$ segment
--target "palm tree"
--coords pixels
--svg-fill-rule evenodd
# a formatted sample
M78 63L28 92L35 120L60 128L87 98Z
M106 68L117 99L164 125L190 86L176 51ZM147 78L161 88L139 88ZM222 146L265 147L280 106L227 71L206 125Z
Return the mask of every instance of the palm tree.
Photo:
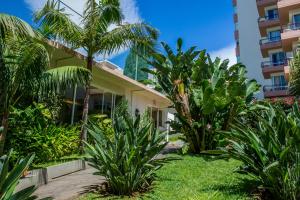
M66 66L53 69L50 69L50 59L44 43L34 29L30 27L27 23L16 17L3 14L0 14L0 75L1 79L0 86L0 100L2 116L1 132L0 137L0 155L3 154L9 123L8 122L10 105L13 105L21 99L24 94L41 95L47 94L50 92L58 92L70 86L77 84L84 85L90 78L90 72L86 69L82 67L72 66Z
M60 1L52 0L48 0L43 9L36 13L35 20L40 25L40 29L49 37L66 43L70 47L75 48L83 48L86 52L86 68L92 72L93 62L96 55L109 55L120 50L120 49L132 46L132 45L143 46L151 43L157 39L157 31L151 27L143 23L129 24L123 22L123 16L120 8L120 4L119 0L92 0L87 0L82 18L82 21L80 25L75 24L64 11L64 9L59 8ZM90 94L90 81L86 88L86 92L84 100L83 115L83 124L81 134L81 141L85 141L87 136L87 131L86 127L88 116L88 105ZM80 146L83 147L83 142Z

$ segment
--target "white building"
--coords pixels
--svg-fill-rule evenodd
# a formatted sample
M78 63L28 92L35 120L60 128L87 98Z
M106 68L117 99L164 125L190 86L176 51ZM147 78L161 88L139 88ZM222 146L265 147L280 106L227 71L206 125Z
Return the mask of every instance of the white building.
M162 130L167 130L168 126L166 123L170 114L169 109L171 102L162 94L124 75L123 74L119 67L108 61L104 61L100 62L94 62L93 71L92 90L89 105L90 113L105 114L109 117L111 116L116 105L116 104L122 100L126 100L128 103L130 111L133 115L141 114L148 110L150 110L155 125ZM70 66L86 66L85 56L58 43L49 41L48 49L51 61L51 67ZM74 92L68 91L66 102L69 106L68 112L66 114L67 120L75 119L80 120L82 113L84 94L84 90L81 88L76 88ZM73 113L71 110L75 108Z
M249 75L250 78L254 78L262 85L263 93L259 96L267 98L279 98L289 99L290 95L288 86L289 72L288 60L293 56L293 51L297 48L300 35L300 0L233 0L233 4L235 9L234 19L236 26L235 37L237 44L237 59L248 67Z

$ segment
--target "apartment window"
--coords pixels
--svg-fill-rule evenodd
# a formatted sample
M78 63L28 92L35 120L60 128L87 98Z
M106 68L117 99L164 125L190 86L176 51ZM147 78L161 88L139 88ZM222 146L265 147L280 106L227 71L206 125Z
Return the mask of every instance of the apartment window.
M284 75L279 75L277 76L272 76L272 84L274 88L274 90L282 90L286 89L287 84L287 80L286 82Z
M271 56L271 60L274 66L280 65L284 64L286 58L286 54L283 52L276 52L278 53L273 53Z
M276 9L272 9L274 10L268 10L267 13L267 18L271 20L273 19L277 19L278 17L278 10Z
M295 27L296 28L300 28L300 14L296 14L298 15L294 15L293 18L293 23Z
M279 30L275 31L272 31L268 33L268 37L270 41L277 41L281 39L281 31Z

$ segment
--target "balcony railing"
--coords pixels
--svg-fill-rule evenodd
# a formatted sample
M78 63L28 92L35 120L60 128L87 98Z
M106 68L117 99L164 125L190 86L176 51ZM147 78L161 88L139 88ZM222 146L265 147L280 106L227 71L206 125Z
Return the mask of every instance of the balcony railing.
M278 37L274 37L262 39L260 41L260 45L274 43L278 42L282 39L281 38L279 35Z
M288 61L289 60L285 59L284 60L276 62L270 61L266 61L261 63L261 67L263 68L270 67L276 67L284 65L286 65Z
M284 85L286 86L264 86L263 89L264 92L270 92L283 91L287 91L288 89L288 85Z
M291 23L285 26L282 26L282 31L285 32L293 30L300 30L300 23Z
M258 22L271 21L279 20L279 15L275 14L277 15L272 15L258 18Z

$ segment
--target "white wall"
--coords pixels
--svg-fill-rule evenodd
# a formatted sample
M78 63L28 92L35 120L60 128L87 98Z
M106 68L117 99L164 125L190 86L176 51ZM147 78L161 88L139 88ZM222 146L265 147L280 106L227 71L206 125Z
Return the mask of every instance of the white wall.
M261 66L261 62L263 61L263 57L262 57L259 43L260 39L261 39L257 21L259 16L255 0L237 0L238 27L239 33L240 55L240 61L247 67L248 75L249 79L256 79L260 85L271 85L271 80L265 80L263 76ZM259 95L256 96L259 98L263 98L262 87Z

